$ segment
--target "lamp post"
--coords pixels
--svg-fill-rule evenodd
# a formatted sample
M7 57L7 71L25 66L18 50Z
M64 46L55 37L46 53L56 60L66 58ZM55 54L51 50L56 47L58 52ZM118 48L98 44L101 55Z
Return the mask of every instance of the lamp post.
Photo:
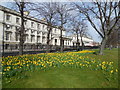
M28 16L29 14L29 12L27 11L22 12L24 13L24 15Z

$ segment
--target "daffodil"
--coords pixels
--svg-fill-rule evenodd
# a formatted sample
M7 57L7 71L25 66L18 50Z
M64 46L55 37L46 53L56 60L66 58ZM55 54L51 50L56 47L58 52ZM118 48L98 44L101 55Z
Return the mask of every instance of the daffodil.
M113 70L111 70L110 73L113 73Z

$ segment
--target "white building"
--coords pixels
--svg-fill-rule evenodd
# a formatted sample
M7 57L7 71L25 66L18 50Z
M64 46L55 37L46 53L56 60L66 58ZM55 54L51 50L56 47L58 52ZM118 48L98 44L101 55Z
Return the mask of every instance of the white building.
M83 42L85 46L93 46L93 42L94 42L92 38L84 35L82 38ZM77 40L77 35L72 35L71 38L72 36L72 40L73 46L76 46ZM82 46L81 39L80 34L79 36L78 34L78 39L81 47L81 44Z
M0 6L0 18L1 16L0 21L0 41L2 42L3 38L4 40L5 49L9 49L11 47L12 49L15 48L17 49L18 48L19 40L19 31L21 23L20 13L17 12L13 10L11 10L7 8ZM47 37L47 26L45 22L41 21L38 20L32 17L28 16L26 16L25 19L25 46L28 45L30 49L30 45L32 49L34 47L40 48L38 47L36 46L39 45L37 46L41 45L45 45L47 40L46 41ZM57 27L53 27L51 35L50 39L51 38L52 38L51 43L51 45L60 45L60 41L59 36L60 38L60 31ZM63 31L63 36L65 36L65 31ZM13 45L15 45L16 43L16 47L13 47ZM4 33L4 38L3 36Z
M4 49L6 50L10 50L8 49L14 50L20 48L18 47L19 41L19 34L18 34L20 29L21 23L20 13L19 13L15 11L2 6L0 6L0 40L1 44L0 42L1 46L4 39ZM47 39L47 26L45 22L29 16L25 16L25 24L24 22L25 28L25 39L24 48L29 50L30 49L40 49L45 48ZM51 35L51 40L50 45L54 47L55 46L60 46L60 31L57 27L53 27ZM72 45L76 42L76 38L74 36L68 37L65 36L66 31L61 32L63 33L63 42L65 47L70 46L74 46ZM84 41L88 42L92 42L93 40L87 38L83 38Z

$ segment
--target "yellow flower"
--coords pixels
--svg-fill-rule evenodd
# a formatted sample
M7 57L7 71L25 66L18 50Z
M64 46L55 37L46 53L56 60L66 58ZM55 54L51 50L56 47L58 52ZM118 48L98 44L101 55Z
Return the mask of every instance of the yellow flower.
M117 72L118 72L117 68L116 71Z
M113 70L111 70L110 73L113 73Z
M4 69L5 72L7 69Z
M82 65L81 63L80 66Z
M7 69L10 69L12 67L8 66Z
M6 70L9 71L9 69Z
M0 72L1 75L3 73L1 72Z
M101 63L103 64L107 63L105 62L105 61Z

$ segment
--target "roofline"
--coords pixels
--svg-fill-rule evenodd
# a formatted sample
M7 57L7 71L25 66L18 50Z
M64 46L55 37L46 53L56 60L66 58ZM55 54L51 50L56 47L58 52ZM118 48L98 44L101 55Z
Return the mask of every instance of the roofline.
M9 8L5 7L1 5L0 6L0 10L6 13L8 13L21 17L20 13L16 11ZM41 20L39 20L36 18L29 15L30 16L24 16L26 20L27 19L43 24L46 25L48 24L44 22L41 22ZM53 26L51 27L59 29L59 27L57 26Z

